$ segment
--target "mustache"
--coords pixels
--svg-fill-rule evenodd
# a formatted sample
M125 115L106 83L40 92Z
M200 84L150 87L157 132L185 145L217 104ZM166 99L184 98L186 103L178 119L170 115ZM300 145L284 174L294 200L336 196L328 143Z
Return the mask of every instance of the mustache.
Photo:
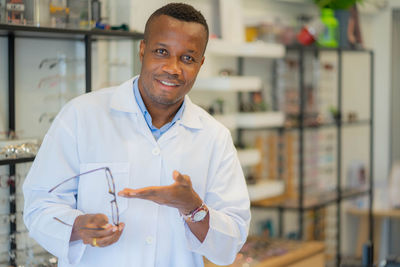
M180 79L176 79L178 78L174 75L168 74L164 74L160 75L156 75L154 78L158 80L162 80L166 81L180 85L184 84L184 81Z

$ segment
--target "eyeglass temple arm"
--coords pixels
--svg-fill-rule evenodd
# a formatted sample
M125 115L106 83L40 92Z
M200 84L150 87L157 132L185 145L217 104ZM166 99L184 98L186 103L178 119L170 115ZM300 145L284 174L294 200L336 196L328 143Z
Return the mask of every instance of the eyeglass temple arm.
M53 217L53 219L63 224L68 226L72 227L74 226L63 221L56 217ZM101 227L97 228L85 227L81 227L78 229L93 230L103 230L106 228L99 228Z
M63 181L52 188L48 191L50 193L63 184L71 180L84 175L97 171L101 170L105 170L110 172L111 174L109 167L103 167L95 169L85 172L84 172L69 178Z

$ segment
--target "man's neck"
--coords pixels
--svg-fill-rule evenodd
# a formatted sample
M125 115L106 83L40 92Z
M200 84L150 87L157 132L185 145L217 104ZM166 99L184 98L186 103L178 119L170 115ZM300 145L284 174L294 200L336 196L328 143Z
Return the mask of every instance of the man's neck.
M164 125L170 122L171 122L181 106L183 101L180 101L180 105L164 106L159 107L161 106L156 107L152 105L148 105L144 99L144 103L147 109L151 116L153 126L154 126L159 129Z

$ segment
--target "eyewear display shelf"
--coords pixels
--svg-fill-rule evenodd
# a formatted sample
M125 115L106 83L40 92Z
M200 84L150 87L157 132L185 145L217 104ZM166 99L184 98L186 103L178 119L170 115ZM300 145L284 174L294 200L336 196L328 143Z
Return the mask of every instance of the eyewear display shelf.
M24 26L20 25L0 24L0 37L8 38L8 127L9 131L12 132L16 130L15 115L15 55L18 51L15 50L15 38L22 38L49 39L59 39L83 41L85 45L85 91L90 93L92 86L91 82L92 76L91 62L92 60L92 42L99 40L139 40L143 38L143 34L138 32L117 31L107 30L80 30L53 28ZM25 158L7 159L0 160L0 165L9 165L9 175L15 175L16 171L16 164L23 163L32 162L35 157L29 157ZM17 245L15 239L10 239L10 249L9 266L16 266L16 253ZM16 203L15 198L16 190L15 185L10 184L10 215L16 214ZM16 232L16 221L10 221L10 236Z
M266 209L277 210L278 214L279 230L279 236L283 237L283 215L284 211L289 210L297 212L298 216L298 238L304 240L305 212L310 211L317 211L331 205L336 205L336 214L337 218L336 223L336 258L335 265L339 267L342 261L341 248L341 230L342 202L346 200L355 199L364 196L368 196L368 205L367 209L368 223L368 239L373 245L373 219L372 215L373 193L373 144L374 140L373 136L374 118L373 88L374 80L373 74L374 64L374 55L373 51L367 50L360 50L336 49L312 47L294 47L287 47L287 52L296 53L298 58L298 74L299 103L298 124L294 127L276 127L276 129L281 135L289 131L296 131L298 134L298 181L297 198L289 200L284 196L253 202L251 207L262 209ZM336 54L337 58L337 110L339 115L334 122L326 123L320 123L316 125L310 125L305 122L306 114L306 105L307 99L305 78L306 74L305 57L311 55L318 60L319 55L324 52L331 52ZM336 132L336 164L337 169L336 178L336 185L334 190L320 193L311 197L305 193L305 131L325 129L331 128ZM367 92L369 89L369 119L364 119L349 121L345 121L342 114L343 108L343 54L348 52L363 53L368 56L370 77L365 79L369 79L369 88L364 88ZM369 144L368 175L367 187L363 189L347 188L343 185L342 172L343 145L342 147L343 129L347 129L350 127L366 127L369 132ZM275 65L274 74L278 73ZM240 129L241 133L247 129ZM276 80L275 83L274 90L276 90Z

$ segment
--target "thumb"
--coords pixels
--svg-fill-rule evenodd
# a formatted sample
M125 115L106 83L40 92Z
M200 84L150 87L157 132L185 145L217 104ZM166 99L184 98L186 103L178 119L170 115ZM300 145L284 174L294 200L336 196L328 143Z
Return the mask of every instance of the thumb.
M174 170L173 173L173 178L176 182L180 183L184 183L185 181L185 180L182 174L176 170Z
M91 223L97 226L102 227L107 225L108 223L108 217L104 214L100 214L101 213L97 214L94 214L92 218L91 219Z

